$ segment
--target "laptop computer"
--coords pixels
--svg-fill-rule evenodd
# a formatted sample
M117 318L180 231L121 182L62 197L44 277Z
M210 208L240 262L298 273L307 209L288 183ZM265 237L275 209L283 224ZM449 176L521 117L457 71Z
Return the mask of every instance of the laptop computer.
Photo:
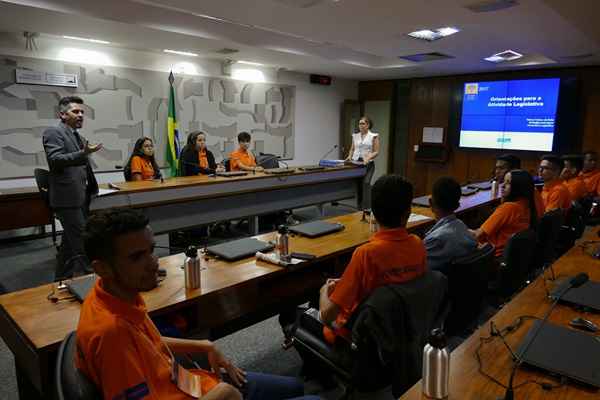
M318 165L313 165L309 166L303 166L298 168L299 170L306 171L311 171L324 170L325 168L325 167Z
M469 196L475 194L480 189L469 187L471 186L464 186L466 187L461 187L461 192L462 196Z
M289 230L294 233L311 238L322 236L327 234L339 231L344 229L344 225L340 223L334 223L323 221L314 221L306 223L290 226Z
M412 204L415 205L425 207L430 207L429 200L429 195L424 195L426 196L422 196L414 198L413 197Z
M246 176L248 173L244 171L225 171L223 172L218 172L214 173L218 176L227 177Z
M212 246L207 247L206 250L208 253L228 261L233 261L252 256L258 251L263 252L269 251L273 249L275 245L253 238L243 238Z
M92 274L77 278L76 278L66 283L67 288L71 294L73 294L79 302L83 302L87 295L93 287L97 279L97 274Z
M492 182L490 181L485 181L481 182L473 183L467 185L467 187L476 189L481 190L491 190L492 184Z
M288 174L293 173L295 172L295 168L272 168L270 169L266 169L265 168L264 173L269 174Z
M535 334L541 321L536 320L516 352L524 363L552 373L567 377L579 382L596 387L600 387L600 338L589 334L556 325L546 322L532 344L528 348L526 354L522 355L525 348Z
M600 282L598 282L589 280L578 288L572 288L565 293L559 301L563 303L575 306L585 307L596 312L600 312ZM566 281L559 285L551 292L550 297L555 298L558 294L562 292L569 283L569 278Z

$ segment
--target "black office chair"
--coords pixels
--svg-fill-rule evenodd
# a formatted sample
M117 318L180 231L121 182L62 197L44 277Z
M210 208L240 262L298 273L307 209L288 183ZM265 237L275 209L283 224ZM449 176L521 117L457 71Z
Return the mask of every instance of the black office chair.
M49 202L49 171L41 168L35 168L34 171L34 175L37 186L41 196L44 202L48 208L51 220L52 236L53 243L56 247L57 240L55 216Z
M564 217L562 209L555 209L544 214L540 219L536 230L537 234L536 248L534 260L530 273L532 279L550 265L558 258L557 246Z
M257 165L261 166L266 169L280 168L279 167L279 163L278 158L277 156L273 154L263 153L261 151L257 157L256 161Z
M226 172L227 170L227 172L231 171L231 163L229 158L225 159L224 158L223 164Z
M585 229L588 214L581 203L578 201L573 201L566 215L564 223L561 226L559 232L559 236L557 240L556 248L557 256L561 256L572 247L573 247L577 239L581 237Z
M526 229L511 236L506 245L499 267L500 283L498 292L503 300L507 300L518 291L526 285L534 258L534 253L536 250L536 233L530 229Z
M445 326L446 333L450 336L460 334L473 328L482 309L494 263L495 247L487 242L486 244L467 255L456 259L451 262L448 274L448 298L450 302L450 311L446 319Z
M77 351L76 336L76 332L71 332L66 337L61 344L58 353L55 371L55 387L57 400L101 400L102 396L96 385L75 367L75 352Z
M422 365L422 349L432 328L442 326L445 316L443 307L447 290L447 278L439 271L429 271L423 277L401 284L384 286L377 289L356 309L347 325L352 334L345 338L338 338L332 346L322 338L322 325L316 320L303 314L297 327L292 330L291 342L301 354L309 355L312 360L317 360L326 370L335 374L346 388L345 398L349 396L356 390L363 392L374 392L392 385L392 392L395 398L412 386L421 377ZM306 318L314 322L303 323Z

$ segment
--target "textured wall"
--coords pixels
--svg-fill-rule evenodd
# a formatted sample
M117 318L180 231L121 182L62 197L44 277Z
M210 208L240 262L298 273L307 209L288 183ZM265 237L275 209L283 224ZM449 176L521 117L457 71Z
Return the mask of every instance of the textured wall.
M77 95L83 98L87 106L85 123L81 133L92 142L102 142L105 148L93 156L96 171L113 170L115 165L122 165L126 160L136 139L143 135L153 137L157 148L159 165L164 165L168 86L167 73L118 67L100 67L13 56L0 56L0 178L33 176L33 168L47 166L41 140L42 130L57 123L56 105L59 98L68 95ZM237 132L251 131L254 150L276 154L286 158L294 158L294 122L296 90L294 86L260 83L251 83L220 78L178 75L175 81L177 116L181 141L185 142L188 131L203 130L208 134L208 146L219 160L222 153L235 149ZM74 73L79 75L79 87L75 89L46 86L14 84L15 68L29 68L40 71Z

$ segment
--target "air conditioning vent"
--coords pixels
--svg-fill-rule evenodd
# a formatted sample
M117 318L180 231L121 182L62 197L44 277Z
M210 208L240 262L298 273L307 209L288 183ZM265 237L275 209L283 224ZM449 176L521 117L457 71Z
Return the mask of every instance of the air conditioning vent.
M403 56L399 56L398 58L414 62L425 62L441 60L455 58L452 56L437 52L432 52L430 53L425 53L410 55Z
M312 7L319 4L320 3L324 2L326 0L272 0L278 3L281 3L291 7L298 8L307 8Z
M465 8L471 11L476 13L480 13L493 12L510 8L519 5L519 2L516 0L484 0L465 6Z

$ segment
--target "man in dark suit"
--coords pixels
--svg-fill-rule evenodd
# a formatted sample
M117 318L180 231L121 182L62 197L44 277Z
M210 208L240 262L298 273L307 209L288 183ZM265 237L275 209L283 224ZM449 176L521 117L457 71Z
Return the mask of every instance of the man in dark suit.
M50 205L56 214L63 227L63 233L58 262L55 274L55 279L62 279L85 273L90 270L89 263L84 252L82 235L89 208L89 204L92 196L98 194L98 186L89 161L88 156L102 148L102 144L91 144L79 135L78 129L82 127L84 117L83 100L77 96L60 98L59 105L59 116L62 122L57 126L46 129L43 134L43 143L50 172L49 179L49 197Z

